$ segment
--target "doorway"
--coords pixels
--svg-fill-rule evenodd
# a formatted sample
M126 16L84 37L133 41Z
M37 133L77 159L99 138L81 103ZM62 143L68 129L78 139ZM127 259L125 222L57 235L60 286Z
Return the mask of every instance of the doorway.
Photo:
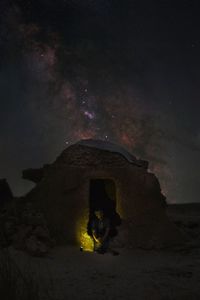
M116 227L120 225L121 224L121 220L120 215L119 215L116 210L117 200L116 194L117 196L115 183L112 179L108 179L96 178L90 180L89 193L89 211L88 230L88 234L91 235L91 228L92 220L93 220L95 216L95 212L100 211L98 210L103 211L105 217L109 219L110 223L110 236L112 237L116 236L118 232Z
M104 211L106 214L110 214L112 212L116 210L116 190L115 183L113 180L109 179L92 179L90 180L90 184L89 201L90 213L94 213L95 211L100 210Z

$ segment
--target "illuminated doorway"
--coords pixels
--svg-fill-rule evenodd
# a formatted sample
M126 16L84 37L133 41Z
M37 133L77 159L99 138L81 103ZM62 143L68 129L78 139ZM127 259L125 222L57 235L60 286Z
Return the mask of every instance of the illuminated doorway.
M105 217L109 219L110 223L110 236L111 238L115 237L118 233L117 226L121 225L121 218L119 214L117 213L116 208L117 203L116 192L116 187L115 183L112 179L108 179L96 178L90 180L89 197L89 218L87 227L88 233L91 237L91 224L95 217L95 212L100 210L104 212Z

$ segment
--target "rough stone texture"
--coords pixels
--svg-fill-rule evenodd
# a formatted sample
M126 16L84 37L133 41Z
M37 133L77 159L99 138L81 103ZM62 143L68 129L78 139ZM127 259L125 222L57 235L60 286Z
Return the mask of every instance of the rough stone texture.
M25 245L26 251L33 256L44 256L48 253L49 249L48 248L44 243L39 240L33 235L32 235L26 240Z
M16 208L12 209L4 210L0 215L0 247L5 247L12 246L16 249L25 251L34 256L44 256L55 245L55 241L51 237L48 229L46 225L46 221L42 213L35 209L31 203L27 202L20 202L20 199L13 201L13 205Z
M31 234L32 228L32 226L28 226L23 224L24 225L19 225L16 230L16 232L13 236L12 239L12 243L16 249L23 250L25 249L25 245L26 239L28 239Z
M162 195L159 182L155 175L147 171L146 166L140 166L136 163L131 163L124 157L120 153L108 151L78 144L75 144L64 150L54 163L48 167L43 178L33 190L26 196L26 200L35 204L44 214L50 232L59 242L77 244L79 243L77 235L80 228L81 220L88 217L89 209L89 188L90 180L96 178L112 179L116 185L117 210L126 224L124 231L125 233L121 238L124 245L133 247L154 248L169 247L177 244L182 243L186 240L177 228L168 218L165 213L165 197Z
M48 168L48 165L44 165L42 168L36 169L32 169L32 168L24 170L22 173L22 178L25 179L32 181L35 183L39 183L41 181L45 174L45 172Z
M148 162L143 160L138 160L133 154L129 152L123 147L114 143L107 141L90 139L85 139L76 143L76 145L80 145L90 147L101 150L105 150L108 152L120 154L124 158L131 163L133 163L138 166L148 169Z

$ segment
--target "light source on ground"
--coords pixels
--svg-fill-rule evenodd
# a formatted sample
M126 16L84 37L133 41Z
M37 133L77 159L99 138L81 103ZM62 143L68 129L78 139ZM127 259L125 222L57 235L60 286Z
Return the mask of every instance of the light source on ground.
M77 241L80 246L80 248L82 251L86 251L93 252L94 248L94 244L92 238L88 235L87 230L88 214L86 213L79 221L77 224Z

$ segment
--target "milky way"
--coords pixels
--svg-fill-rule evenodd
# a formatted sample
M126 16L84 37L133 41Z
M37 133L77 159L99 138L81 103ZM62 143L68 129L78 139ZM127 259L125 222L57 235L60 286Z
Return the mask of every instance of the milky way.
M111 1L86 1L83 6L80 1L59 1L61 8L52 1L40 1L40 10L31 0L28 7L24 1L15 1L10 4L6 2L3 7L0 41L2 56L0 76L1 99L1 147L0 151L1 169L0 177L7 177L17 195L28 190L30 186L19 178L21 170L30 167L38 167L53 160L67 146L81 139L96 138L112 141L123 145L137 156L150 161L150 170L156 173L160 179L163 192L167 195L169 202L184 202L198 201L199 183L198 172L193 170L199 162L200 142L200 127L198 123L197 110L199 106L196 96L199 92L195 85L197 73L193 72L194 80L188 83L188 89L184 87L189 77L181 78L183 61L175 58L181 47L173 38L166 42L155 35L148 37L148 26L153 27L147 14L147 25L144 21L144 14L142 8L133 9L133 15L119 21L119 9L115 7ZM190 51L194 51L198 45L196 40L191 43L186 39L184 47L190 47ZM184 72L188 73L193 66L193 62L186 60ZM183 50L182 58L190 55ZM141 20L146 30L141 29ZM195 92L189 93L195 87ZM64 17L66 8L66 22ZM132 21L134 15L136 20Z

